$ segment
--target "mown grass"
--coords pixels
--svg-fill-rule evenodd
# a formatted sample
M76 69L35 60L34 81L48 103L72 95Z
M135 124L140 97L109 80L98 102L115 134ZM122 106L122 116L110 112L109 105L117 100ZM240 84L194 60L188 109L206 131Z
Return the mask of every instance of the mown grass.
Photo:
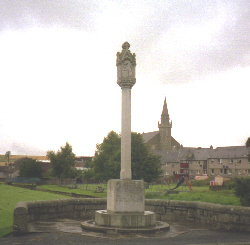
M232 190L210 191L208 186L203 186L205 187L192 187L193 192L192 190L191 193L188 188L184 189L183 187L180 187L176 190L181 191L177 194L168 194L166 191L170 189L166 189L165 193L160 194L156 192L156 193L149 191L146 190L146 198L153 199L160 199L175 200L196 201L197 201L220 204L222 205L226 205L241 206L240 199L234 195L234 190ZM157 191L157 186L156 189Z
M5 236L12 232L13 216L13 211L16 204L21 201L48 200L55 199L70 198L67 196L65 196L51 193L34 191L28 189L20 188L0 183L0 238Z
M179 194L167 194L167 192L170 188L174 188L174 184L170 186L164 185L150 185L148 189L145 189L145 197L149 199L159 199L176 200L197 201L227 205L240 206L240 199L234 195L234 190L210 191L208 186L196 187L192 187L192 192L189 191L188 187L182 186L178 188ZM92 189L94 190L72 189L66 188L53 185L47 185L40 188L49 190L69 193L73 193L91 196L96 197L107 197L106 189L103 193L94 193L95 185Z

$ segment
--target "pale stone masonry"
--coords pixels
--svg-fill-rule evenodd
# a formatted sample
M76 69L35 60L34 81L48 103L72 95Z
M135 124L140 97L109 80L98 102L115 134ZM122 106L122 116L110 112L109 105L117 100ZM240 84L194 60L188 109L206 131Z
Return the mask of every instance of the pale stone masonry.
M144 180L132 180L131 165L131 90L136 81L135 76L135 69L136 63L135 54L130 53L130 44L126 41L122 46L122 53L118 52L116 61L117 71L117 84L121 87L122 93L121 141L121 166L120 179L111 179L108 181L107 196L107 210L97 210L95 216L95 224L92 228L97 229L100 227L105 227L105 231L111 227L121 229L125 228L130 230L130 232L136 229L144 229L155 230L156 224L156 214L149 211L145 211L145 205ZM85 229L89 229L93 225L89 222L83 222L82 225Z
M162 221L187 221L196 223L209 225L213 228L221 229L234 230L250 231L250 207L242 207L216 204L190 201L148 200L146 198L145 203L146 209L156 213L156 219ZM13 235L18 235L29 232L30 223L37 221L47 221L59 218L81 219L85 220L94 218L96 210L102 209L106 209L107 200L104 198L82 198L78 199L66 199L42 201L38 201L20 202L16 204L13 216Z
M214 149L212 148L192 148L182 147L179 151L175 152L167 151L155 151L153 152L161 156L161 167L164 173L164 177L167 178L176 174L187 175L191 179L196 177L194 176L209 176L212 180L215 176L219 175L230 178L235 177L239 177L250 176L250 164L248 161L248 154L250 149L244 146L234 146L230 147L219 147Z
M136 63L135 54L132 54L129 49L131 45L126 41L122 46L122 52L117 52L117 58L116 62L117 70L117 84L121 87L122 93L122 99L121 134L121 168L120 179L132 179L131 168L131 90L136 82L135 73L135 69Z
M171 134L172 123L169 116L166 100L165 97L161 118L161 122L158 122L159 131L150 132L142 134L145 143L149 145L151 150L156 154L161 155L161 167L163 171L163 177L166 178L176 175L186 175L191 179L200 176L206 175L212 178L218 175L222 175L225 177L237 177L250 176L250 164L248 161L248 156L250 149L244 146L238 146L218 147L214 149L211 145L209 148L202 148L184 147L173 138Z

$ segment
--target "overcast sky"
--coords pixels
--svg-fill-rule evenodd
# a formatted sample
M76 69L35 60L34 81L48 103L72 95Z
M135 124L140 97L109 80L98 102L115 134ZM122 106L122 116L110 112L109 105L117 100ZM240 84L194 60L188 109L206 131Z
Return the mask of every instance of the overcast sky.
M71 144L76 155L90 156L94 154L96 144L101 142L111 129L119 133L121 128L121 90L116 81L116 53L121 51L122 44L128 40L131 52L136 54L137 61L136 74L136 83L132 90L132 130L139 133L159 130L158 126L165 96L167 101L170 118L173 122L172 136L185 147L233 146L244 145L250 134L249 94L250 90L250 0L244 0L139 0L135 1L87 0L0 0L0 85L1 89L0 100L1 109L0 118L0 154L10 150L12 154L44 155L49 150L57 150L67 142Z

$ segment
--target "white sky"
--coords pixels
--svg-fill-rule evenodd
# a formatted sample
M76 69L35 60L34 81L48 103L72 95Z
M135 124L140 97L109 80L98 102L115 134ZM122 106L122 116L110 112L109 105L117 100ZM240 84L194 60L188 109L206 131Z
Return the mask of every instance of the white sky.
M57 150L68 141L72 145L75 155L93 155L96 143L101 143L110 130L120 133L121 101L121 89L116 83L116 53L121 51L121 46L126 40L131 44L130 50L137 56L137 81L132 90L132 130L139 133L157 131L165 95L167 100L170 117L173 122L172 135L175 139L186 147L199 147L244 145L250 134L249 96L250 88L250 1L246 0L237 1L233 0L151 0L124 1L108 0L49 0L37 1L1 0L0 5L0 84L1 91L0 102L1 107L0 120L0 153L4 154L8 149L13 154L43 155L48 150Z

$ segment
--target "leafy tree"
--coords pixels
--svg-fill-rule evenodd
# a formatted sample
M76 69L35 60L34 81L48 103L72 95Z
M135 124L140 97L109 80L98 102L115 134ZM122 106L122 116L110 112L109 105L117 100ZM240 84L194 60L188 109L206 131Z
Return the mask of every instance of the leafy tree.
M54 151L49 151L48 150L47 155L50 160L52 168L52 175L60 179L63 178L67 178L71 177L72 173L71 167L73 167L75 163L75 155L72 151L72 147L67 141L65 147L61 146L60 148L61 149L56 152Z
M120 150L121 146L121 140L119 135L113 131L111 131L104 139L102 143L101 144L97 144L96 147L95 155L92 166L93 166L94 173L95 179L103 180L106 181L111 178L118 179L120 175L120 162L121 154Z
M236 178L235 181L235 195L238 197L240 197L240 201L242 206L250 206L250 177L246 177L242 178Z
M249 137L246 142L246 147L250 147L250 137ZM248 157L248 161L250 164L250 153L249 151Z
M83 173L83 177L86 181L86 190L87 190L89 182L89 180L93 178L94 177L94 173L93 168L89 168L88 170L84 170Z
M121 157L121 138L118 134L112 131L104 138L103 143L97 145L94 159L92 163L95 178L106 181L109 179L120 179ZM160 157L152 154L149 149L147 145L143 143L143 139L141 134L132 132L131 137L131 161L132 179L143 179L147 182L151 182L158 179L161 173L160 166Z
M28 160L24 160L20 166L20 171L19 176L22 177L34 177L41 178L43 173L43 170L41 165L40 164L40 163L33 159L26 159Z
M10 157L11 153L12 152L8 151L5 153L5 157L7 158L7 167L8 165L7 170L7 176L6 181L8 179L9 175L9 171L10 165L9 167L10 163Z
M246 147L250 147L250 137L249 137L246 142Z
M131 139L131 156L132 174L132 178L135 179L142 179L147 182L149 182L149 183L158 179L162 173L160 163L160 156L156 155L155 155L149 150L149 146L145 144L142 135L138 133L132 132Z
M7 164L9 167L10 161L10 157L11 153L12 152L8 151L5 153L5 157L7 158Z

